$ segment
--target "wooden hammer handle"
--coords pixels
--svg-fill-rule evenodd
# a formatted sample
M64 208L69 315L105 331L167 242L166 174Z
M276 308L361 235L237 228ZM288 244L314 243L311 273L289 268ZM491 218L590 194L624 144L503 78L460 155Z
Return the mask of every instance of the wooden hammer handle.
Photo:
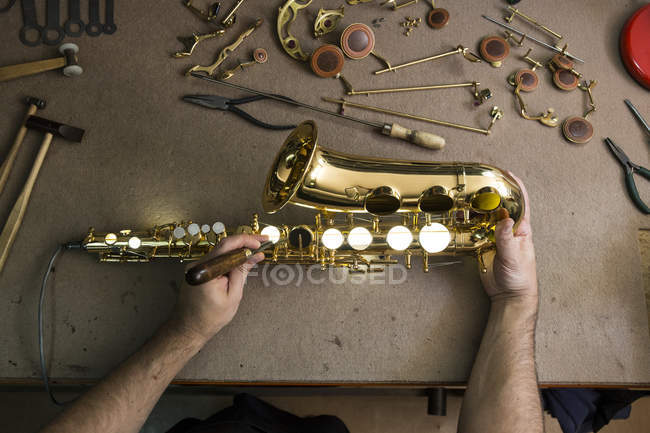
M19 197L15 203L0 235L0 272L2 272L10 251L12 245L17 235L29 202L30 196L42 165L47 153L53 137L52 133L46 133L28 178Z
M27 127L25 125L26 119L35 114L37 110L37 106L33 104L30 104L29 108L10 150L8 154L0 167L0 194L1 194L7 181L9 175L13 167L16 157L21 146L27 131Z
M27 63L2 67L0 67L0 82L2 82L21 77L35 74L55 69L66 67L66 61L65 57L58 57L49 59Z
M246 248L240 248L218 256L214 257L191 268L186 273L186 280L189 285L197 285L205 283L218 277L226 274L235 268L244 264L248 260L252 253L250 249Z

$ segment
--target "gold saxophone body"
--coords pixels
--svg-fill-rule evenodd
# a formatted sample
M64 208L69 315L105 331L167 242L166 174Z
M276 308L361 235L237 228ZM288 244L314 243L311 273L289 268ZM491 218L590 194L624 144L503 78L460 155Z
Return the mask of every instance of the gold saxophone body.
M424 270L429 271L429 257L468 254L480 257L482 252L494 248L494 229L499 217L507 213L517 224L524 212L524 200L517 183L501 169L478 163L406 161L363 157L336 152L319 146L316 125L310 120L299 125L285 141L270 170L262 197L263 210L268 213L276 213L288 203L315 209L317 213L312 224L286 225L266 225L254 214L250 224L230 230L221 222L200 225L192 222L166 224L143 231L95 232L92 227L82 243L82 248L99 255L100 261L115 262L146 262L157 257L175 258L185 261L200 259L225 237L233 233L267 234L275 245L264 252L268 263L319 265L324 269L331 267L345 267L352 270L373 271L398 262L397 258L403 255L406 266L410 269L412 256L422 256Z

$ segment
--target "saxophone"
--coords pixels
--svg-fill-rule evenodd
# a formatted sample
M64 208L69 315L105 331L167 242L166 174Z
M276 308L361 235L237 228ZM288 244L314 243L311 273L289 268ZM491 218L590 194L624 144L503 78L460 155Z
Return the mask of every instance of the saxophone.
M201 224L192 221L166 224L142 231L96 232L92 227L82 242L82 248L97 255L102 262L147 262L157 257L191 261L203 257L225 237L233 233L264 234L275 244L264 252L266 262L274 264L320 265L323 270L329 267L344 267L356 271L378 271L404 257L405 266L410 269L413 256L421 257L424 271L429 271L429 258L433 256L476 255L483 268L481 257L483 252L494 248L494 229L500 215L506 213L518 223L524 212L524 201L517 183L500 169L479 163L407 161L363 157L336 152L319 145L317 126L312 120L299 125L285 141L270 169L263 192L262 203L265 212L271 214L280 210L288 203L317 210L312 224L287 225L265 225L255 213L249 224L227 229L225 223Z

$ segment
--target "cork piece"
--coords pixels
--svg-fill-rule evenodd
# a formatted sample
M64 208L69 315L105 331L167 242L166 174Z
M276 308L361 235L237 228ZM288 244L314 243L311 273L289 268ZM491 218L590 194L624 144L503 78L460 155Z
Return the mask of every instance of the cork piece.
M330 78L335 76L342 70L344 63L344 56L342 51L338 47L328 44L322 46L315 50L310 59L310 65L313 72L317 75L324 78Z

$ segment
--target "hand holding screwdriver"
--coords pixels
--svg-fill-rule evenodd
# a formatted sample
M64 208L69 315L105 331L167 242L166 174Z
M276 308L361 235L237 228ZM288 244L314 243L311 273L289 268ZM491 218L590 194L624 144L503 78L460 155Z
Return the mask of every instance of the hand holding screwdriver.
M274 243L267 241L260 245L258 249L252 249L248 247L239 248L213 257L190 268L186 271L185 278L188 284L194 286L202 284L224 275L228 273L239 266L243 265L258 253L262 252Z

